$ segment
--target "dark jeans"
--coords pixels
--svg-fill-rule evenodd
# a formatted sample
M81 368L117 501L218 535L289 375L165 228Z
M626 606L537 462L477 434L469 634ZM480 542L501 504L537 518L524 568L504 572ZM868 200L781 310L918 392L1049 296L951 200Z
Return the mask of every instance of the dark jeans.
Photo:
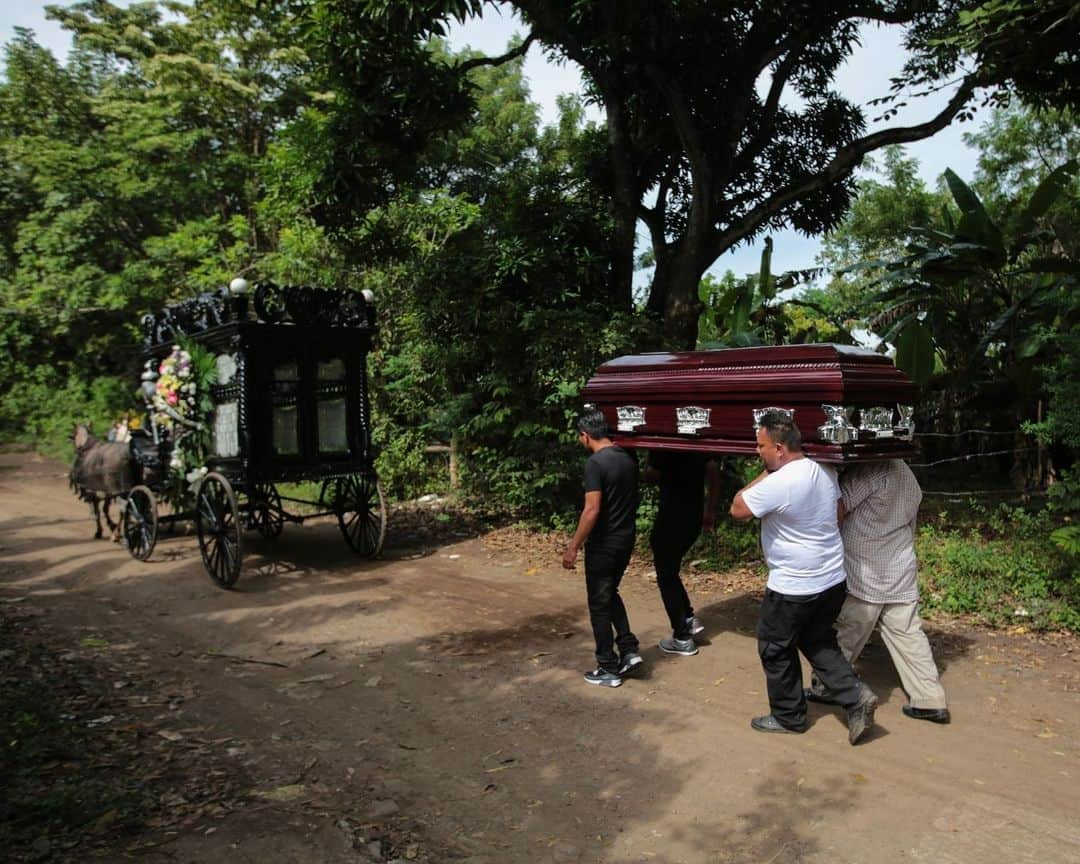
M801 650L817 675L840 704L847 709L854 707L860 697L861 683L839 648L834 623L846 597L846 584L840 583L819 594L804 596L783 595L767 588L757 629L759 654L765 674L771 712L783 726L800 727L806 723L806 708L801 667L797 652Z
M639 645L637 638L630 629L627 613L618 589L632 552L632 545L627 548L598 548L586 546L584 559L589 613L596 646L596 659L599 667L616 672L620 663L619 656L638 651ZM618 647L619 654L614 649Z
M657 520L650 537L650 546L652 550L660 594L675 638L684 640L690 638L689 620L693 614L693 608L680 576L682 559L700 534L701 520L700 515L683 519Z

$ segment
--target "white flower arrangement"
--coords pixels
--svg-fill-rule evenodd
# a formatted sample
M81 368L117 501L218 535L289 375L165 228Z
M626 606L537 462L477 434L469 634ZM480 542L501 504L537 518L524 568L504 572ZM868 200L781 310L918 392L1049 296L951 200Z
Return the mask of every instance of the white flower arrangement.
M151 400L151 416L153 421L171 440L170 470L177 488L176 494L178 500L194 485L201 481L208 471L205 461L207 419L212 407L209 398L216 374L212 356L197 343L188 350L179 345L173 345L170 352L159 364L154 394Z

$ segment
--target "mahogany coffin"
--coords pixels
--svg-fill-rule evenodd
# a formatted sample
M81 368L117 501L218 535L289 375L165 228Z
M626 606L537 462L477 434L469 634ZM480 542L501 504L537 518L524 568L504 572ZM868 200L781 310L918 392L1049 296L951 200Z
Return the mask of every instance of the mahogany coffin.
M828 344L811 344L622 356L602 365L583 390L584 401L601 409L611 428L613 441L625 447L751 455L756 454L756 418L764 409L779 408L790 412L800 430L806 455L824 462L851 462L890 458L908 458L915 455L913 411L917 386L886 357L867 349Z

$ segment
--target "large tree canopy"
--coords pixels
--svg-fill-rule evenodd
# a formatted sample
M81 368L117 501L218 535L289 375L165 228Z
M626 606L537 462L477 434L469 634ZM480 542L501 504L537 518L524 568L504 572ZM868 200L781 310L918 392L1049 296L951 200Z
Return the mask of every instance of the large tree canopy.
M956 0L845 0L833 3L745 1L629 4L606 0L513 0L531 33L552 55L575 62L582 68L590 95L605 112L614 237L610 277L614 294L629 308L638 220L648 227L656 267L647 306L664 319L666 335L675 343L693 345L699 312L698 285L703 272L724 252L767 231L786 226L813 235L837 225L852 195L851 174L867 154L880 148L928 137L965 112L978 89L1004 75L1000 63L971 63L967 44L943 38L957 32L960 11L977 5ZM489 4L476 0L425 0L389 3L378 0L316 0L307 6L314 46L334 69L345 92L388 93L385 110L369 108L358 118L347 99L338 106L350 114L349 135L367 144L366 164L376 160L386 141L402 140L405 155L414 152L417 132L431 135L440 123L450 123L461 91L455 68L422 47L423 40L442 32L446 21L483 13ZM894 124L869 132L867 110L832 88L836 73L858 44L860 28L867 23L902 28L909 58L901 80L927 92L948 87L950 97L933 117L915 125ZM334 163L335 190L355 204L365 189L351 182L340 159ZM891 98L897 103L905 89L899 83ZM403 91L388 89L393 82L411 85ZM355 168L357 149L345 148ZM386 52L395 38L402 47Z

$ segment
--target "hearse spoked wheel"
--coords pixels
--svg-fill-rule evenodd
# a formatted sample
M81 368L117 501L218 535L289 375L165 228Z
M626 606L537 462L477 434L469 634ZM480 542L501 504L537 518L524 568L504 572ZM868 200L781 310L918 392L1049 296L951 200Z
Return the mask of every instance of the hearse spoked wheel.
M256 529L260 535L266 538L276 538L282 533L284 521L280 495L273 484L263 483L258 483L253 485L248 493L248 527Z
M142 485L131 488L124 504L122 518L122 531L125 543L130 555L137 560L144 561L149 560L156 543L158 522L156 497L150 489Z
M384 496L374 472L338 478L335 491L334 506L343 536L352 550L367 557L375 557L382 551L386 530L386 508Z
M210 472L202 479L196 497L196 529L203 562L212 580L219 586L227 589L233 587L239 575L241 560L240 522L235 494L228 480L218 472Z

